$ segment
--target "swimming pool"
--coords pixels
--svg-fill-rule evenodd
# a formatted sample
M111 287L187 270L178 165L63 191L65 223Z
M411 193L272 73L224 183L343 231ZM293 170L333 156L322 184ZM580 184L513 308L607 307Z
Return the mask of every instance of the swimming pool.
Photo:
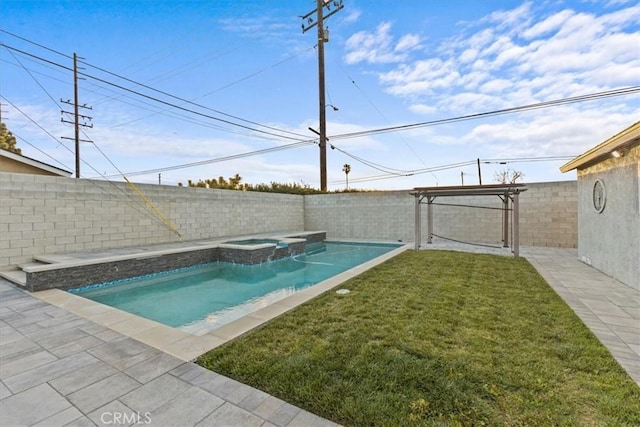
M174 270L166 272L73 289L68 292L198 335L203 334L304 289L402 246L398 244L381 244L334 242L308 244L304 254L256 265L247 265L224 262L217 262Z

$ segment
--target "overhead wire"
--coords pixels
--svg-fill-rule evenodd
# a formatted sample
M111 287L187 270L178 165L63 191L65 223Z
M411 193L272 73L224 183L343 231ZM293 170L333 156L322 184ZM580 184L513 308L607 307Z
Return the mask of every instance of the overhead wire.
M514 107L453 117L409 124L381 128L363 131L332 135L329 137L335 140L353 138L377 134L393 132L464 121L520 112L546 108L555 106L606 98L634 94L640 92L640 86L632 86L628 87L595 93L546 101Z
M259 70L248 75L203 94L189 100L189 103L193 103L195 105L200 106L202 105L194 103L194 101L218 92L250 79L270 69L282 64L303 54L312 48L312 47L300 52L299 52L260 70ZM152 117L155 115L160 114L168 109L164 109L152 114L141 117L118 124L112 127L117 127L129 124ZM217 110L202 106L202 107L218 113L242 120L246 120ZM281 131L285 131L285 130L260 124L258 125ZM289 132L294 135L303 136L305 135L293 132ZM259 124L255 122L247 121L250 123Z
M299 141L307 136L301 134L257 123L218 111L189 101L184 99L133 81L123 77L124 80L128 80L141 86L158 92L166 95L217 113L279 132L277 133L255 128L218 117L213 116L202 112L187 108L123 86L118 84L84 72L78 72L79 75L86 77L151 100L189 113L224 123L249 130L253 132L275 136L279 138ZM59 67L73 72L73 70L68 67L5 44L0 42L1 46ZM99 70L110 74L114 74L98 67L92 66ZM299 137L295 138L281 133L294 135Z
M352 84L361 94L369 103L372 107L385 121L389 122L389 120L378 107L374 103L367 95L357 83L353 77L345 70L341 67L339 67L343 72L348 79ZM426 163L407 141L403 139L400 134L400 139L420 162L427 168L429 167ZM431 174L436 181L436 185L438 182L438 178L432 171Z
M146 207L114 183L105 177L90 164L83 159L80 161L99 175L103 177L108 183L118 191L122 193L133 202L133 207L146 216L164 225L166 225L163 221L154 215L152 215L147 211ZM61 146L72 154L75 154L70 148L63 144L54 136L33 119L25 112L7 98L0 95L5 101L54 140L59 146ZM95 180L90 180L91 183L99 188L108 194L111 193ZM60 161L56 160L57 163L64 164ZM20 138L25 142L24 138ZM52 156L47 155L48 157ZM33 145L29 143L29 145Z
M174 170L188 168L237 159L268 153L296 148L317 143L312 140L308 141L305 141L287 144L285 145L267 148L223 157L188 163L135 172L129 172L125 174L128 176L134 176L158 173ZM119 175L110 175L106 178L118 176Z

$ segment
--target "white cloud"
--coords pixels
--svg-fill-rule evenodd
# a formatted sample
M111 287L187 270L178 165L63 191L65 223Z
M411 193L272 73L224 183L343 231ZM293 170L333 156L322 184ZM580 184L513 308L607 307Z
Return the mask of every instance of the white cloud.
M468 24L462 32L444 41L436 51L415 50L400 64L378 73L379 81L390 94L409 99L412 105L423 105L422 98L429 97L428 105L436 106L441 114L464 114L596 92L640 83L640 32L637 24L640 20L640 5L635 5L600 15L567 9L542 15L530 1L514 9L495 12L473 24ZM379 45L391 47L390 24L378 27L377 35L385 35L386 45L380 36ZM411 107L411 111L427 114L428 110Z
M553 15L525 30L520 35L526 39L532 39L555 31L561 27L570 17L574 15L574 12L570 10L564 10Z
M395 63L403 61L407 59L410 52L420 47L421 38L417 35L413 34L408 34L404 35L396 42L394 37L390 32L393 25L389 22L384 22L379 24L374 33L363 31L358 32L354 34L347 40L345 45L347 52L344 59L347 64L354 64L362 62L367 62L373 64Z

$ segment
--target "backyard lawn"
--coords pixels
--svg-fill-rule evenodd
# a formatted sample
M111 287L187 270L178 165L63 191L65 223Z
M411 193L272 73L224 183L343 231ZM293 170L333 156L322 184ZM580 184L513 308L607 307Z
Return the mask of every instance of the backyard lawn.
M516 425L640 426L640 389L627 375L602 345L546 283L526 260L497 256L441 251L408 251L339 286L352 290L345 296L331 291L247 334L200 357L198 364L264 391L318 415L347 426L462 425Z

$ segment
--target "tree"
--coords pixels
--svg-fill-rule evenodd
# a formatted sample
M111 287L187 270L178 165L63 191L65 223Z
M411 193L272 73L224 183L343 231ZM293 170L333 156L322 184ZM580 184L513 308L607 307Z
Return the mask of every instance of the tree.
M517 180L524 178L525 174L523 172L514 170L507 168L494 173L494 180L499 183L504 184L508 184L506 183L512 184L517 182Z
M344 164L343 167L342 171L345 173L346 179L346 189L347 191L349 187L348 184L348 174L349 174L351 170L351 166L348 164Z
M9 131L4 123L0 121L0 148L9 151L13 152L17 154L22 154L21 149L16 147L16 139L14 135Z

